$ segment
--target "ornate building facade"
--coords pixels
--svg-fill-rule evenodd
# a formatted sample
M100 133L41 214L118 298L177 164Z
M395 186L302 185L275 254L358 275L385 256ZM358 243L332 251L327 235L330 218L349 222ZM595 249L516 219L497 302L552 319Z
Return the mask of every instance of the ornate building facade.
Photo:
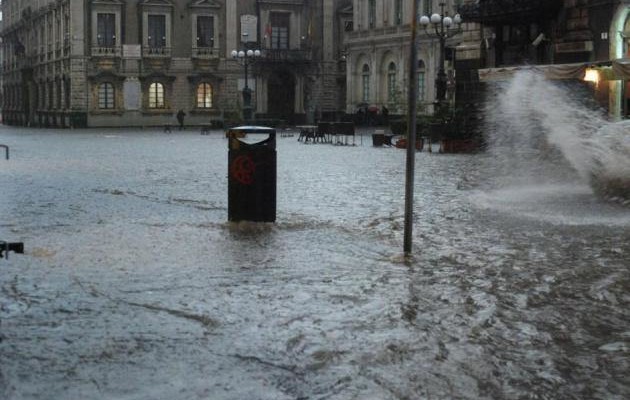
M411 25L414 0L354 0L352 10L353 16L345 44L347 55L347 75L348 89L346 103L346 112L352 112L365 105L380 108L386 107L391 113L405 113L407 106ZM420 113L432 113L436 95L436 81L440 56L440 47L439 42L432 33L432 28L425 30L419 25L418 30L418 59L415 64L418 85L417 89L419 109ZM417 10L419 15L429 15L442 12L453 17L464 0L418 0ZM454 98L454 75L453 71L456 52L452 50L462 41L462 34L446 40L446 61L445 66L449 80L447 99L452 102ZM462 30L468 29L467 24L463 23Z
M461 33L446 40L447 100L460 108L479 104L479 76L489 69L528 64L581 64L598 68L602 82L596 85L597 97L606 101L612 116L630 116L629 56L630 0L131 0L6 0L2 2L1 63L2 120L4 124L65 127L98 126L147 126L171 123L179 109L186 111L186 124L206 124L213 120L239 120L244 104L242 93L246 83L252 91L252 108L256 119L279 119L292 123L338 118L341 113L353 113L362 107L388 108L391 113L405 113L408 94L410 27L414 1L418 2L418 15L429 15L436 12L460 13L463 18ZM420 112L432 114L435 100L440 46L435 36L419 27L418 60L414 63ZM243 66L232 58L232 50L261 50L261 55L249 68L246 80Z
M413 2L418 1L418 15L428 15L445 10L452 15L459 12L462 17L461 33L446 40L446 67L448 78L447 100L454 104L454 109L477 113L482 102L484 78L520 66L539 65L554 70L555 78L583 80L586 68L597 72L597 83L591 83L595 98L607 109L612 118L627 118L630 114L630 0L354 0L351 9L353 17L346 38L344 50L347 54L347 83L346 112L352 112L361 106L387 107L394 112L405 113L408 85L410 25ZM436 81L440 51L435 36L419 27L419 33L417 66L419 111L431 114L436 96Z
M215 119L239 119L243 103L241 94L246 81L252 92L252 107L257 118L281 118L289 123L312 120L326 114L334 114L345 107L345 64L341 62L344 28L339 13L350 1L325 0L3 0L2 5L2 116L5 124L66 127L129 126L147 126L171 123L178 110L186 111L186 124L203 124ZM246 78L242 65L232 58L232 50L260 50L261 54L250 67Z

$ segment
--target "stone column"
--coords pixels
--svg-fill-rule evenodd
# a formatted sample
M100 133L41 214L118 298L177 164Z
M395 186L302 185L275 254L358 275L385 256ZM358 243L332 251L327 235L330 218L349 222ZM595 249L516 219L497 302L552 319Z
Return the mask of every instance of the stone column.
M225 29L226 47L226 51L225 58L230 60L231 56L231 51L238 48L240 41L236 39L238 39L238 31L240 28L240 19L238 15L237 5L237 1L232 0L230 1L226 1L226 18Z

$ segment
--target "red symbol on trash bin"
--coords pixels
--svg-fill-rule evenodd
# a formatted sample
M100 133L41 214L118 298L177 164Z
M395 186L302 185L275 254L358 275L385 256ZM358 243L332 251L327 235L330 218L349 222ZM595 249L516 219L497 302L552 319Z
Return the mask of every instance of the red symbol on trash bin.
M252 184L254 180L253 175L255 171L255 165L250 155L242 155L235 158L232 163L230 170L232 178L241 184L248 185Z

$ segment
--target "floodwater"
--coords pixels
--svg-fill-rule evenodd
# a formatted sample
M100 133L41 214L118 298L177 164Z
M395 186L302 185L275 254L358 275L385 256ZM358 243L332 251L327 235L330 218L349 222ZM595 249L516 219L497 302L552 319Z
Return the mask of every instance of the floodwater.
M422 152L416 158L413 258L402 257L405 150L372 147L368 134L355 147L299 143L295 137L278 137L277 222L273 224L227 223L227 140L217 131L206 137L195 132L125 131L109 130L65 131L1 128L0 143L10 145L11 160L0 159L0 240L25 242L25 253L0 260L0 399L338 399L626 399L630 397L630 210L625 206L601 201L580 181L513 187L494 184L489 175L492 154L450 155Z

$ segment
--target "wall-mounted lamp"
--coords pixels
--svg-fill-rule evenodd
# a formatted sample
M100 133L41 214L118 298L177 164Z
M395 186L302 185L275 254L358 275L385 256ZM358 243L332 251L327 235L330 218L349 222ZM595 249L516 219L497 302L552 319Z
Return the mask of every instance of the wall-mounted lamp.
M599 71L596 69L590 68L585 69L585 74L583 80L586 82L591 82L596 84L597 85L599 83L600 79Z

